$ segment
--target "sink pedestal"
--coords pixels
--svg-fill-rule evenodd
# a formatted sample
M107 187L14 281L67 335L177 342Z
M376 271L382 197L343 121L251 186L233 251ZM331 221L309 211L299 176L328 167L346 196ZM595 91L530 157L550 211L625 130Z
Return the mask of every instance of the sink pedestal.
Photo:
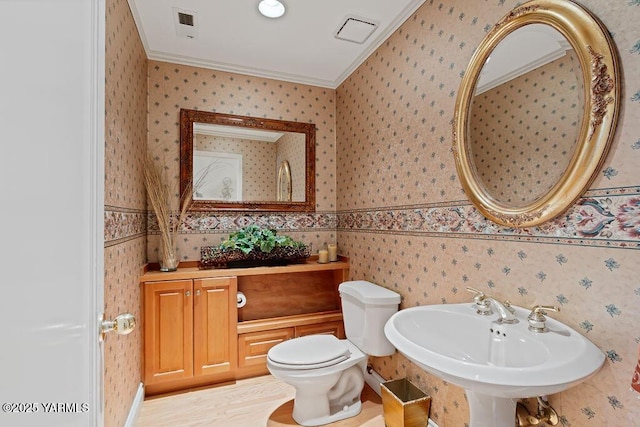
M477 393L469 390L465 390L470 410L470 420L469 427L482 427L511 426L515 426L517 399L496 397Z

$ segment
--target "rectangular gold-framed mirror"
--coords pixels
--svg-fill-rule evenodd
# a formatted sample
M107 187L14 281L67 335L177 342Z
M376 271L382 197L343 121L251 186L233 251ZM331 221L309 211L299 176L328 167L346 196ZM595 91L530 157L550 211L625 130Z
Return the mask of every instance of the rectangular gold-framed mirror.
M315 212L315 124L184 109L180 110L180 190L182 194L193 186L191 211L209 211L222 210L247 211ZM278 179L280 166L284 161L289 165L291 196L284 200L278 197Z

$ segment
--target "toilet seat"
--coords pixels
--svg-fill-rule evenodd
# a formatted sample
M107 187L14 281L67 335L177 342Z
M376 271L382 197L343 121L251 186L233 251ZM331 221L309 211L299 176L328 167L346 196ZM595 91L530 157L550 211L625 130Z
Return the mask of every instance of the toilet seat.
M334 365L342 362L350 357L350 352L348 347L341 341L333 335L309 335L283 342L275 346L270 349L267 356L270 363L274 366L285 369L316 369Z

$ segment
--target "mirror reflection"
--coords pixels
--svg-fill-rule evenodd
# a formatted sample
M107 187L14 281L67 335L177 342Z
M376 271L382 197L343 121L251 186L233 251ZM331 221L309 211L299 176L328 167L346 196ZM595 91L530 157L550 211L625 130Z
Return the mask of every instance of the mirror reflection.
M193 172L194 182L198 183L193 200L215 200L228 202L261 201L286 201L303 202L305 198L305 135L300 133L283 132L199 123L194 123L193 134L194 147L193 154ZM291 196L283 199L278 192L280 164L287 162L291 179Z
M277 185L277 201L291 201L293 189L292 182L291 170L289 162L287 160L283 160L278 171Z
M469 144L475 172L491 197L506 206L525 206L541 198L556 184L565 172L573 157L581 129L585 102L584 97L585 92L579 58L563 35L552 27L544 24L531 24L522 27L509 34L493 49L482 67L471 103L468 126Z

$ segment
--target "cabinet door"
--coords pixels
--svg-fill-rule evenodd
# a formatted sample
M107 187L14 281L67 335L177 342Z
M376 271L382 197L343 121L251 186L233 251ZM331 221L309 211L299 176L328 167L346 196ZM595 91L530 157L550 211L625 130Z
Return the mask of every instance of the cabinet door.
M342 321L335 321L331 322L328 322L316 324L303 325L295 327L295 336L299 337L307 335L320 334L332 334L341 339L345 338L344 326Z
M237 281L235 277L217 277L219 278L194 279L194 376L233 373L237 367Z
M192 280L169 281L146 283L144 289L145 373L145 383L150 384L155 384L163 381L190 378L193 374L193 311Z

